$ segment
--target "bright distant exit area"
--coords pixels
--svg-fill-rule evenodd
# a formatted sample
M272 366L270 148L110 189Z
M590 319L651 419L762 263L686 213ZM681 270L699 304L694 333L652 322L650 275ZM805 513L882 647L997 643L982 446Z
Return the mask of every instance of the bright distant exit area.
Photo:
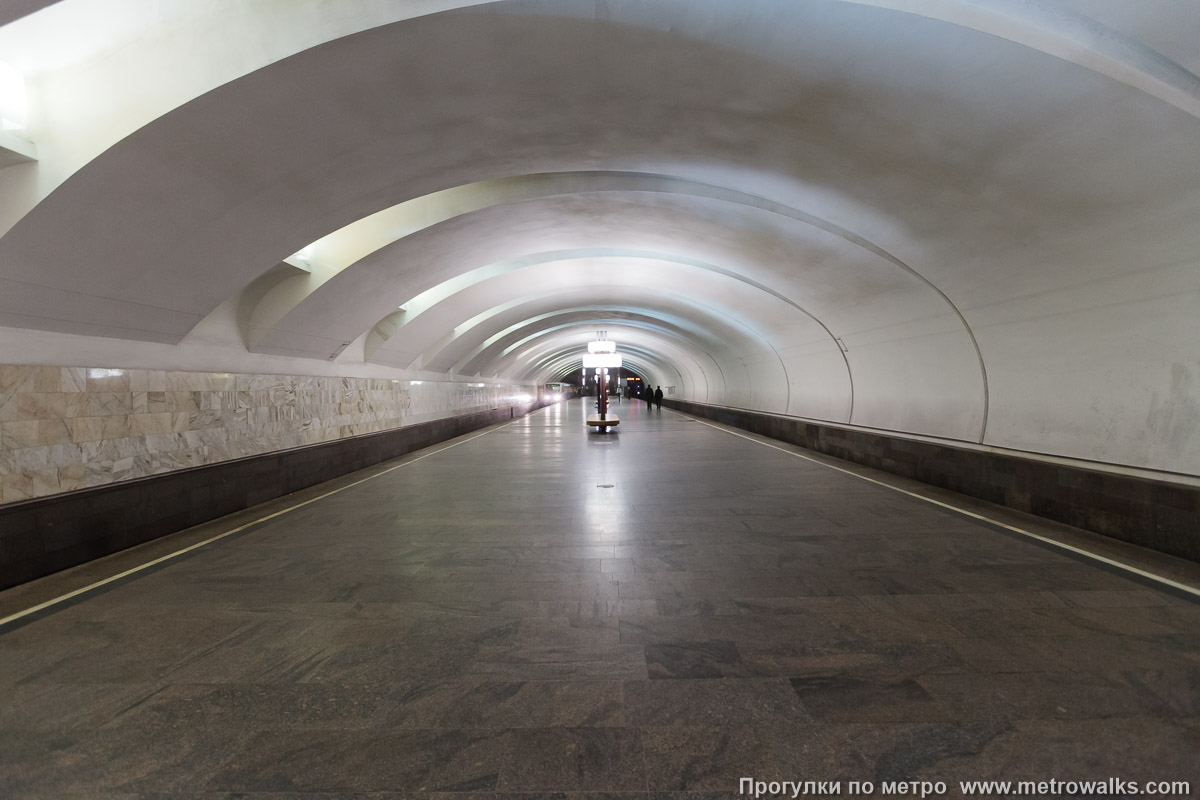
M1200 18L1190 4L1101 0L427 0L417 3L350 0L20 0L0 4L0 797L113 800L413 800L708 800L753 796L1198 796L1200 779Z

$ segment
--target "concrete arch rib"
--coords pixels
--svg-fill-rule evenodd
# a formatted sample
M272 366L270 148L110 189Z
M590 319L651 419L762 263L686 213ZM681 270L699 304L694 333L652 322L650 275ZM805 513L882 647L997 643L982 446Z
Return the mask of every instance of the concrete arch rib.
M506 380L539 381L550 371L556 371L563 362L578 361L595 335L595 330L605 330L612 340L618 342L618 350L625 358L626 363L635 363L663 374L675 374L692 391L709 390L706 367L719 369L713 357L697 346L694 338L679 333L662 320L656 319L650 325L641 314L614 315L610 318L601 317L596 309L578 308L555 315L549 322L569 318L575 321L553 325L524 338L520 348L511 350L498 361L497 374L506 374Z
M662 351L653 351L632 347L622 350L625 363L648 375L674 376L677 381L687 385L690 390L698 387L690 377L685 380L682 369L691 372L685 361L679 361L669 345L665 345ZM581 365L580 347L561 347L548 353L535 364L531 364L528 368L519 374L521 381L528 381L540 382L545 375L559 373L565 364Z
M709 352L697 347L695 338L682 333L673 325L661 319L655 319L652 326L646 326L641 315L630 313L608 319L595 317L602 309L589 309L555 315L547 322L570 317L574 322L556 324L521 339L521 344L506 349L498 371L505 372L508 364L543 363L547 353L556 351L564 339L575 341L575 352L581 352L593 335L586 332L593 328L606 330L614 340L619 342L619 351L626 355L636 355L657 369L665 368L660 359L664 346L676 354L674 358L674 371L679 374L687 391L706 396L713 390L708 376L711 371L719 374L719 365ZM571 338L570 331L586 331ZM520 373L527 378L530 373ZM524 349L516 353L517 347Z
M655 347L670 346L677 360L681 358L689 362L715 364L713 355L697 345L694 341L662 329L650 330L644 326L630 324L627 320L625 325L617 324L613 321L596 320L585 323L557 326L558 330L548 329L508 355L496 359L488 366L488 374L505 375L522 375L533 365L539 364L563 347L578 353L586 350L586 343L594 337L594 333L588 333L592 326L606 330L620 343L620 351L624 353L633 352L641 345L652 342ZM560 316L582 316L567 312ZM569 327L574 334L561 330ZM608 328L601 328L601 323L608 324Z
M1166 102L1195 117L1200 117L1200 77L1149 47L1060 4L1038 0L1026 2L1011 0L838 0L843 2L922 16L999 37L1097 72Z
M712 389L712 377L719 378L723 383L724 379L718 365L714 365L715 375L711 376L701 366L697 365L699 376L689 371L687 376L680 375L680 386L691 393L701 402L716 401L721 395L722 389ZM532 373L528 379L539 382L552 375L560 379L580 370L582 362L580 355L568 354L540 372ZM648 381L658 377L655 353L637 348L630 348L631 356L628 363Z
M695 392L703 386L693 375L686 377L676 367L664 365L662 360L647 352L630 349L625 356L625 362L649 380L657 379L669 384L671 383L690 392ZM561 351L534 368L523 374L521 381L538 383L545 382L546 378L552 375L562 375L579 371L582 363L578 349Z
M750 360L746 369L771 378L763 387L761 398L772 410L783 413L789 396L788 367L766 334L755 323L755 316L772 318L782 309L792 310L781 300L728 276L699 271L687 265L659 264L648 276L639 261L595 259L578 268L551 262L527 269L527 274L500 277L452 296L401 329L402 335L387 357L391 363L404 366L407 359L420 357L419 368L441 371L458 364L494 336L525 319L518 310L571 308L580 299L645 309L647 318L669 314L691 319L710 331L706 338L723 340L727 348L742 340ZM805 318L809 324L808 339L821 336L820 327ZM768 354L776 363L768 369L762 356L755 353ZM836 344L828 340L823 350L836 354ZM687 298L679 294L680 287L687 287ZM726 329L719 338L711 332ZM530 286L543 287L530 292Z
M497 330L503 330L524 320L553 312L586 307L595 299L604 303L601 313L580 313L580 324L586 331L592 327L583 320L611 315L611 309L626 307L641 320L649 320L660 341L665 327L656 320L666 317L670 320L683 320L682 324L686 329L689 318L701 333L684 330L679 334L671 333L681 344L683 352L702 354L719 370L721 358L710 349L724 342L730 350L740 348L747 353L772 353L759 334L743 323L731 319L721 311L660 290L654 293L654 306L647 306L645 292L634 287L622 293L611 285L584 286L553 292L545 292L519 297L499 310L491 309L469 323L458 326L463 351L486 339ZM376 358L382 363L401 365L411 356L411 351L402 351L398 361L389 361L387 351L380 351ZM458 355L439 352L431 356L435 364L443 366ZM444 351L452 344L443 338L433 345L439 351ZM775 380L780 380L783 373L778 371ZM484 364L483 372L490 369Z
M44 93L55 118L62 119L57 136L68 140L54 148L62 153L54 171L64 178L113 143L161 115L225 84L330 41L429 15L487 4L492 0L424 0L409 2L356 3L352 13L328 14L323 0L291 0L285 5L248 3L241 0L210 1L205 17L223 20L221 25L206 25L184 13L161 10L155 15L110 13L99 31L93 25L88 47L69 52L53 42L65 39L62 34L89 24L95 12L82 0L9 0L0 11L0 48L31 77L52 68L63 74ZM1001 38L1100 73L1200 117L1200 78L1150 47L1061 4L1007 0L835 0L839 3L922 17ZM736 47L738 26L730 19L722 26L721 14L747 15L746 4L708 3L703 14L696 14L697 1L658 2L653 7L596 9L590 1L557 3L557 13L621 23L676 29L694 36L723 37ZM100 103L71 111L69 96L86 88L101 94L119 85L124 92L140 91L135 100L116 107ZM126 79L133 69L148 74L182 76L141 87ZM186 51L163 43L182 33L190 44ZM712 21L705 26L688 26L688 14ZM268 47L262 47L264 29L271 31ZM53 180L42 188L43 196L58 184ZM239 59L227 58L232 47L242 53Z
M593 325L597 329L605 329L604 324L613 329L628 327L663 330L680 341L698 342L701 332L684 320L666 320L661 317L652 318L634 310L621 311L608 307L592 306L585 308L560 309L522 321L490 337L465 356L453 369L460 374L482 373L486 365L505 358L521 347L530 345L540 339L564 331L591 330ZM499 349L498 355L490 352Z
M654 320L647 323L648 313L634 310L621 314L620 317L634 317L641 332L622 339L623 344L633 344L648 337L659 347L669 343L676 357L704 365L698 368L705 374L720 372L720 354L712 352L713 344L687 331L677 331L677 326L684 323L669 320L663 321L664 312L657 308L653 313ZM579 308L575 312L566 311L558 317L573 320L576 329L584 333L577 339L580 349L596 328L596 321L613 317L613 305L597 309L589 309L578 300L586 300L586 293L572 298L560 295L549 302L529 308L519 307L513 310L511 317L514 323L541 310L558 307ZM527 351L506 356L496 369L486 363L482 367L482 374L515 374L531 356ZM501 318L498 327L508 322L508 318ZM617 330L619 326L610 324L608 329ZM563 333L560 338L571 334Z
M692 386L703 387L705 397L717 402L733 399L739 387L731 386L726 377L726 369L722 367L722 361L729 362L737 357L729 353L716 352L712 343L702 343L693 335L675 333L674 324L660 320L661 311L654 311L654 318L643 313L634 315L641 319L651 319L649 325L640 325L647 333L635 333L621 348L633 352L642 351L648 354L665 350L670 352L675 361L685 366L692 365L703 378L702 382L693 377L687 382ZM497 374L508 374L509 369L516 369L521 359L528 359L528 354L517 354L501 360ZM748 349L726 333L718 337L743 353ZM780 378L787 380L781 364L779 377L770 376L763 381L769 387ZM754 337L753 332L737 324L733 329L742 328L747 336ZM717 386L709 376L715 373L720 380ZM761 340L756 342L761 349L768 349ZM647 355L651 361L657 363L657 356ZM745 379L748 383L749 369L744 369ZM608 331L618 330L617 326L609 325ZM716 317L709 320L710 327L715 324ZM688 369L689 376L694 374L692 369ZM590 322L585 329L592 329ZM699 395L692 399L701 399Z
M652 309L645 307L645 298L634 294L623 295L620 300L601 305L591 302L596 297L579 291L572 295L561 292L521 294L502 309L491 308L472 318L477 340L493 327L500 329L465 349L454 363L446 366L461 374L483 374L494 359L509 355L513 348L507 347L499 354L490 351L517 337L529 338L554 328L572 327L593 332L600 321L615 325L632 325L664 332L705 352L719 344L727 326L722 319L698 320L660 302ZM399 357L386 349L378 353L378 363L399 364L411 357L411 349L400 350ZM566 306L556 305L556 299L579 298L583 300ZM607 285L603 287L611 300L614 287ZM490 321L494 323L485 329L478 327ZM448 338L438 337L435 341L448 342ZM642 305L629 303L641 299ZM530 302L538 303L531 311Z
M593 335L587 332L593 326L608 331L613 340L619 342L619 351L624 354L639 353L650 362L662 369L663 365L656 355L665 347L673 351L677 373L681 364L690 376L696 371L706 375L703 365L707 364L712 369L718 369L718 362L711 353L697 345L694 339L679 333L669 324L656 319L652 326L647 326L637 314L625 319L604 320L585 316L585 312L564 312L556 317L575 317L579 321L551 326L525 339L521 349L497 359L495 373L500 374L528 375L529 365L542 363L550 353L558 353L564 347L581 353ZM695 365L694 371L687 365ZM691 384L700 383L692 379Z
M488 207L531 199L599 192L646 192L707 198L769 212L822 230L899 268L934 292L958 320L973 349L981 383L981 422L978 441L985 438L990 401L986 365L974 331L957 305L939 286L894 254L853 231L824 218L765 197L726 187L664 174L605 171L573 171L512 176L455 187L393 206L327 235L314 244L314 257L322 261L324 278L297 276L263 300L265 307L284 303L295 309L308 294L318 291L323 283L360 260L421 229ZM417 313L445 293L469 282L524 265L522 258L478 268L413 297ZM770 287L714 265L703 265L707 270L722 271L771 292L820 324L835 343L839 340L824 321L791 298ZM276 307L263 315L280 322L286 312ZM618 254L611 248L579 253L583 255ZM681 260L661 253L646 253L644 257ZM853 385L852 367L847 357L846 368Z
M839 339L824 321L789 297L760 282L729 269L686 256L624 248L597 247L532 254L486 266L458 276L413 298L405 303L406 312L401 316L391 314L373 328L373 347L368 356L391 336L403 333L404 326L415 322L426 309L451 297L452 293L509 272L545 263L601 258L619 258L671 263L689 266L729 278L772 296L810 319L819 326L843 361L850 387L850 418L853 416L854 390L853 370L849 359L839 344ZM782 365L783 358L775 351ZM790 382L787 391L790 399Z

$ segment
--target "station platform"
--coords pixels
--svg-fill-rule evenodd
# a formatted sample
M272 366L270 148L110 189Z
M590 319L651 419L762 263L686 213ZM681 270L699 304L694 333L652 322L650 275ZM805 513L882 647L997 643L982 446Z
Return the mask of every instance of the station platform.
M738 796L740 778L785 781L847 781L1084 779L1187 780L1200 787L1200 607L1194 600L976 519L761 441L634 400L622 404L620 436L589 436L587 398L564 403L279 501L237 520L239 532L0 627L0 788L4 797L338 797L374 791L382 797L595 798L721 798ZM106 562L126 570L142 549ZM0 595L10 610L27 587Z

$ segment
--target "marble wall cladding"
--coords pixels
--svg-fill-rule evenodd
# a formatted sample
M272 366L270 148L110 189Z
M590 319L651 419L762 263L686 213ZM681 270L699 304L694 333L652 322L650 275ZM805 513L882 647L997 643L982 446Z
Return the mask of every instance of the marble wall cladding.
M103 368L0 365L0 502L8 503L253 455L334 440L519 402L535 388L492 384L364 378L184 372Z

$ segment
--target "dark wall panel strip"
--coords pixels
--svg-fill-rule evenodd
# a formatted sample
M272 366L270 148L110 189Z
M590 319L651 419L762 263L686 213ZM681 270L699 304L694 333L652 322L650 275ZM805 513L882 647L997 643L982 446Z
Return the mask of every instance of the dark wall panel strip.
M772 414L669 399L664 399L664 405L688 414L736 427L835 457L851 461L1200 563L1200 488L952 446L830 426Z
M11 587L374 465L493 424L526 414L546 403L529 403L422 423L391 430L213 464L0 506L0 589Z

